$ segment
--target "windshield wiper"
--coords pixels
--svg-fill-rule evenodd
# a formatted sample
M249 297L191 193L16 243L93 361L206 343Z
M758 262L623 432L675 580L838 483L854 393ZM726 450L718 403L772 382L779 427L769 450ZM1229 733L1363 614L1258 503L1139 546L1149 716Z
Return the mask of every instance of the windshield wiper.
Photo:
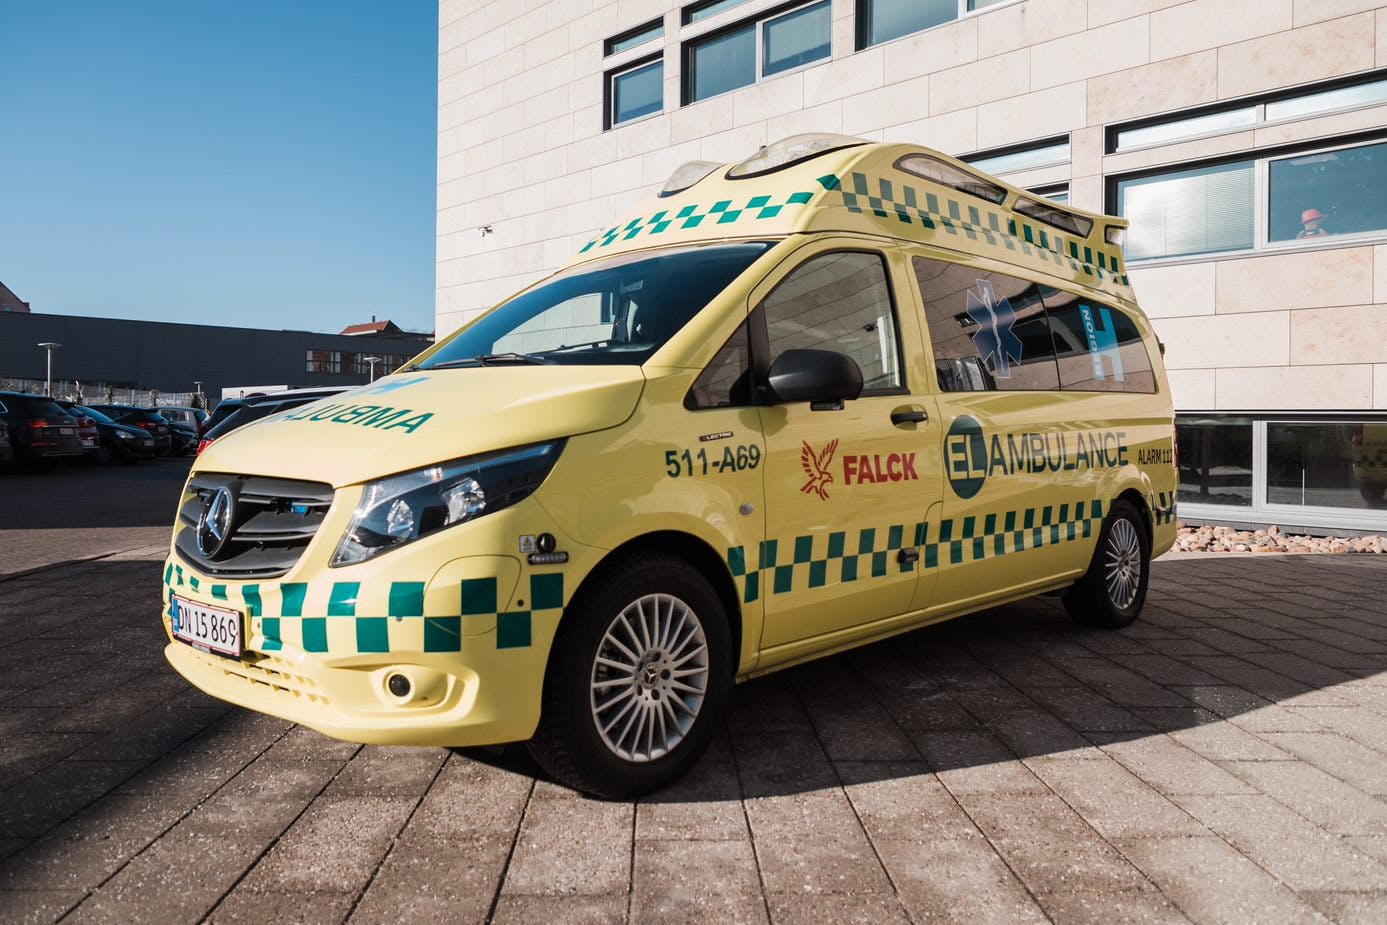
M611 338L594 341L569 345L563 345L540 352L547 354L580 349L598 347L613 343Z
M468 358L462 358L437 362L423 368L430 369L446 368L475 364L486 366L513 365L552 365L552 361L530 354L513 352L493 353L481 354Z

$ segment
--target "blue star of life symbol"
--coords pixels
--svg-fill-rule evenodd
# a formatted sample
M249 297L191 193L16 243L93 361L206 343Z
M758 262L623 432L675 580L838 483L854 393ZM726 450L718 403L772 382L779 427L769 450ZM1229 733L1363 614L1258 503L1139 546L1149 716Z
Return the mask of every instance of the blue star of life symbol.
M1012 329L1016 319L1015 313L1006 298L997 299L990 281L977 279L977 292L967 291L966 313L978 327L971 335L975 349L985 365L991 361L992 371L997 378L1010 379L1010 362L1021 362L1023 347L1022 342Z

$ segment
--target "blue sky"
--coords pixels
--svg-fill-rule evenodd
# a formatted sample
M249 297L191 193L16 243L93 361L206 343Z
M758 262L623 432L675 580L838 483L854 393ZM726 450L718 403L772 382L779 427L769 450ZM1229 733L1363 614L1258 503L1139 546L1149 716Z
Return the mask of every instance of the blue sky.
M5 67L0 82L0 278L37 312L331 331L375 315L421 331L433 328L436 143L437 4L431 0L182 0L176 3L151 0L4 0L0 5Z

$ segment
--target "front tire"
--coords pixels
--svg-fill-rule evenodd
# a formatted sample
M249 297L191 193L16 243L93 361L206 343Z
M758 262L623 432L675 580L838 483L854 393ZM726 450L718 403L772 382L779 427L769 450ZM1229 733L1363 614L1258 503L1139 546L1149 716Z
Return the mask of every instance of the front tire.
M665 553L634 554L602 570L565 610L546 677L541 722L528 747L540 765L555 778L579 791L610 799L625 799L663 787L684 774L700 758L717 729L734 673L727 615L720 599L707 580L683 560Z
M1088 572L1062 596L1064 607L1074 621L1085 626L1113 629L1124 627L1135 621L1142 609L1148 588L1151 554L1151 540L1144 521L1133 504L1120 498L1114 504L1101 529Z

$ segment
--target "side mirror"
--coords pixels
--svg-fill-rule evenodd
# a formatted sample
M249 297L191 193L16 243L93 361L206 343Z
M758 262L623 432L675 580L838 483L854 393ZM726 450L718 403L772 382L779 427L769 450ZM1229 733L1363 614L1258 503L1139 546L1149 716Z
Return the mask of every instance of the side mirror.
M864 386L860 368L851 357L832 351L812 349L791 349L782 353L772 365L768 375L768 386L775 399L783 403L808 401L817 406L821 405L841 407L843 401L858 398Z

